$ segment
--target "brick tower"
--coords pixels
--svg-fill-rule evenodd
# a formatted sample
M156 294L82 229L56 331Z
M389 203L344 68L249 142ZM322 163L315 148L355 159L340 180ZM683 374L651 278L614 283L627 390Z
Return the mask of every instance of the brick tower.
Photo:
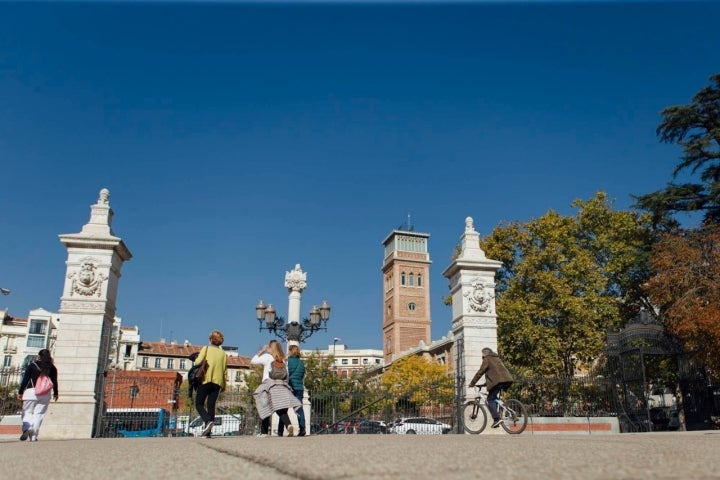
M394 357L407 349L415 347L421 342L429 345L431 336L430 291L429 271L431 262L428 251L429 234L415 232L409 223L390 233L383 242L384 247L383 278L383 348L385 364L391 363Z

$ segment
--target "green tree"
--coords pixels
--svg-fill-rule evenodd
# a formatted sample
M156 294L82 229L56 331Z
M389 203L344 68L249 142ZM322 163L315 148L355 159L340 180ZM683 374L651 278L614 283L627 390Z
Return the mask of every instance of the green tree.
M504 262L497 276L497 292L498 334L501 353L513 367L528 373L563 375L572 375L577 367L587 367L602 354L607 328L618 327L648 303L641 290L635 287L650 275L646 260L653 240L649 215L614 210L605 193L599 191L595 197L587 201L577 200L571 205L579 211L575 217L565 217L551 210L543 216L525 223L513 222L498 226L488 237L482 239L481 245L488 257Z
M700 211L704 212L706 221L720 222L720 73L710 76L710 85L703 88L692 98L692 104L666 107L661 113L663 120L656 130L661 142L674 143L682 147L683 151L680 162L673 171L673 179L683 170L690 169L692 174L700 173L699 183L668 184L664 189L648 194L636 196L636 207L652 212L656 223L660 223L669 214L677 212L687 212Z
M348 397L343 394L351 388L352 382L337 375L333 367L334 356L324 356L316 351L303 357L305 364L305 388L308 390L312 411L321 416L324 414L327 418L322 418L318 420L326 421L337 419L340 412L347 413L350 407L349 402L343 403ZM333 417L328 416L333 412Z

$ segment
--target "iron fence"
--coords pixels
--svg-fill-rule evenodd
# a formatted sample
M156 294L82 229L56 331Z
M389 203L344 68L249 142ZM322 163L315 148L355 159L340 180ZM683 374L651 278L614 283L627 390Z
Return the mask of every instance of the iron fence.
M4 367L0 372L0 419L6 415L15 415L20 413L22 406L22 402L18 397L18 390L25 369L18 367Z
M410 417L427 419L447 425L456 433L462 433L458 412L464 397L452 378L441 384L418 385L412 388L365 388L358 384L341 391L309 391L306 409L310 414L307 429L312 434L389 433L396 420ZM559 417L580 416L584 417L617 416L622 432L670 429L677 424L677 408L663 402L664 396L649 396L642 401L651 407L638 412L627 410L624 406L627 402L625 390L610 377L596 376L557 378L540 377L516 379L506 396L524 402L530 417ZM105 378L103 406L96 420L95 437L127 436L186 436L198 434L198 414L184 384L182 388L148 380L141 383L115 380L110 374ZM221 392L217 404L218 425L212 430L222 435L252 435L258 433L260 424L251 391ZM23 374L21 369L0 369L0 416L19 414L22 405L16 393ZM717 408L720 389L715 388L713 400Z
M539 377L517 378L507 393L508 398L516 398L524 404L529 415L539 417L596 417L617 416L618 412L614 385L612 381L604 377L575 376L573 377Z

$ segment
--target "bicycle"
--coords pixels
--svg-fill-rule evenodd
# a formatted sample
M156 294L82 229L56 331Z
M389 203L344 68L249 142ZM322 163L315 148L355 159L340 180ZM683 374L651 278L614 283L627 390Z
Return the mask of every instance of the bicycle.
M486 411L486 407L488 392L484 390L485 384L475 386L478 390L478 395L475 399L468 400L464 403L462 411L462 420L465 431L472 434L479 434L486 428L488 415ZM501 426L508 434L519 434L523 432L527 425L528 419L524 405L519 401L515 399L508 399L504 401L500 398L504 392L501 392L496 401L502 422Z

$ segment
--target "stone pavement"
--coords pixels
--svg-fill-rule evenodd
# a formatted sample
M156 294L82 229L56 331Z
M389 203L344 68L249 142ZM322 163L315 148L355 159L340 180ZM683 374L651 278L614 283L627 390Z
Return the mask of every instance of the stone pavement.
M234 479L368 480L391 479L477 479L482 477L497 479L720 479L720 431L704 431L583 436L571 435L449 435L435 436L391 435L325 435L296 438L219 437L210 439L190 438L162 438L62 440L48 440L31 443L3 438L0 442L1 469L3 478L105 479Z

